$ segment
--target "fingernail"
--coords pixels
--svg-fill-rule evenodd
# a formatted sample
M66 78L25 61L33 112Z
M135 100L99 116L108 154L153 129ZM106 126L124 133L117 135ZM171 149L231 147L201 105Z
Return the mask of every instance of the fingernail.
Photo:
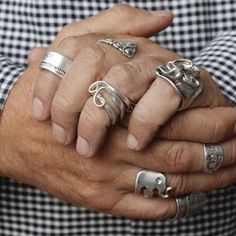
M33 106L32 109L32 116L37 119L39 119L43 118L44 112L44 108L43 104L38 98L34 98L32 106Z
M138 146L138 141L132 134L128 134L127 140L127 144L128 148L133 150L137 148Z
M87 156L89 154L90 148L88 143L85 139L80 136L78 136L77 141L76 148L78 153L83 156Z
M64 144L66 140L66 133L64 129L65 128L63 128L57 124L56 123L52 123L53 135L53 136L57 142L61 143L59 144Z
M153 15L158 17L159 15L160 17L172 14L170 10L164 10L160 11L161 10L157 11L151 11L150 13Z

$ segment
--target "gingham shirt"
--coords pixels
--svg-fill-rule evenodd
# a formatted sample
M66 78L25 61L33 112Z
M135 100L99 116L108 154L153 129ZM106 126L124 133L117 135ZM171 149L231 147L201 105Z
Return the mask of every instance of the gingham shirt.
M177 221L152 221L134 220L92 212L84 208L75 207L50 196L46 193L13 180L6 178L0 178L0 236L120 236L142 235L179 236L231 236L236 235L236 190L232 187L217 190L209 194L208 204L200 214L194 217ZM215 79L222 91L232 103L236 105L236 0L141 0L133 1L124 1L131 5L151 10L169 9L173 11L175 16L174 23L164 32L158 35L156 39L171 50L182 53L188 58L207 68ZM0 0L0 110L4 108L4 103L14 83L27 65L27 54L32 47L45 45L49 45L55 35L63 25L79 20L94 14L121 1L111 0L84 1L76 0Z

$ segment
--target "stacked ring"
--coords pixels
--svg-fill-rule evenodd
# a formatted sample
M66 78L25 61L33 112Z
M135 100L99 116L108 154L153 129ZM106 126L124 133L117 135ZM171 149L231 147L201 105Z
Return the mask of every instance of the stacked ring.
M107 113L113 126L116 123L118 119L123 119L124 116L126 111L129 112L133 110L134 104L131 100L108 83L104 81L97 81L90 85L88 92L93 96L93 103L98 107L103 107Z

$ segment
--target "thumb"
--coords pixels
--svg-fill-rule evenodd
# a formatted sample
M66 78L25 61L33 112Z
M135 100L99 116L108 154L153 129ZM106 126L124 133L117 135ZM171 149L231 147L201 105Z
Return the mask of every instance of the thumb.
M167 27L171 24L173 18L173 14L169 10L163 11L158 11L150 12L145 10L132 7L125 4L116 4L111 8L101 12L99 14L81 21L70 24L64 27L62 31L58 34L54 42L53 41L53 46L57 46L63 39L70 36L74 36L89 33L98 33L119 34L123 34L137 36L144 36L142 37L150 36L154 34L159 32Z

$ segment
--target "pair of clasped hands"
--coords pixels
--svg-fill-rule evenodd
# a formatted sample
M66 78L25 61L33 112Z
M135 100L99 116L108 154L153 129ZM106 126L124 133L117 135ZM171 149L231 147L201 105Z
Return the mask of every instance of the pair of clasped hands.
M23 166L25 172L11 176L38 187L68 202L99 211L133 218L152 219L168 219L174 216L176 212L175 197L194 192L207 192L230 185L236 181L236 111L223 96L206 69L201 68L201 76L203 83L203 91L187 110L177 112L180 102L180 97L169 83L162 79L155 77L155 70L158 65L180 58L181 56L145 38L164 29L171 23L173 16L169 11L149 12L120 4L95 16L82 21L68 25L61 30L50 47L46 49L41 48L33 49L29 56L29 67L17 85L6 106L6 112L15 108L24 119L20 124L27 137L27 148L20 148L19 166ZM111 128L109 117L104 109L96 107L88 91L89 85L98 80L106 81L136 103L134 110ZM165 173L169 185L175 188L170 199L154 198L145 198L141 195L134 193L136 175L141 169L145 169ZM37 68L46 51L55 51L74 60L61 81L54 73ZM211 174L204 173L203 156L203 143L217 143L222 141L224 149L224 160L220 169ZM130 60L109 45L97 44L98 39L127 39L137 44L137 52ZM22 103L24 107L33 105L32 109L23 114L13 101L22 95L20 88L27 85L32 92ZM16 133L20 143L23 136ZM32 82L36 72L38 76ZM30 155L28 150L34 148Z

